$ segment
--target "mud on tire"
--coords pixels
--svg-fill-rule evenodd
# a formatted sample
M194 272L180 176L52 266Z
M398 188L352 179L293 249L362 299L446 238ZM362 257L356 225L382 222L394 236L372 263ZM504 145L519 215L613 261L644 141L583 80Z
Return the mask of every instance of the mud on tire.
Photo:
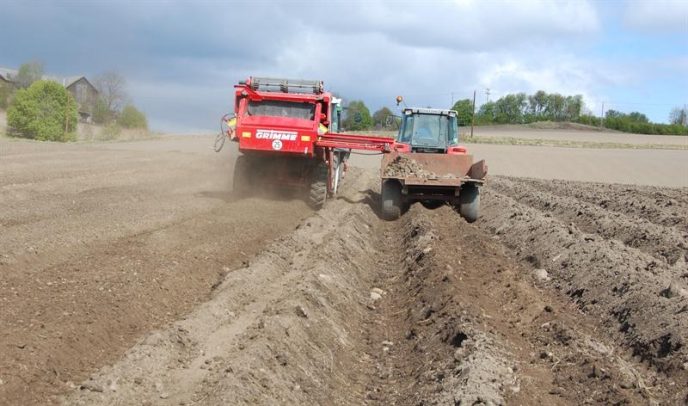
M480 196L480 192L477 186L470 184L464 184L461 189L459 197L459 202L456 207L462 217L469 223L475 222L479 218Z
M396 220L401 216L403 209L401 186L397 181L387 180L382 183L381 192L381 207L382 217L386 220Z
M328 169L326 165L322 164L318 164L314 169L309 191L308 202L311 207L316 210L322 208L327 198L328 190Z

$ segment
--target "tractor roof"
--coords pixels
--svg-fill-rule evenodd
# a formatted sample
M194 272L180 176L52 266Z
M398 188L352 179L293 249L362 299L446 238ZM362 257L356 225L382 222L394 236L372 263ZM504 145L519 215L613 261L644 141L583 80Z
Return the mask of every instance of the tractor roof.
M415 114L436 115L443 115L456 116L457 112L453 110L440 109L424 108L419 108L414 107L410 108L404 108L402 113L406 115L411 114Z

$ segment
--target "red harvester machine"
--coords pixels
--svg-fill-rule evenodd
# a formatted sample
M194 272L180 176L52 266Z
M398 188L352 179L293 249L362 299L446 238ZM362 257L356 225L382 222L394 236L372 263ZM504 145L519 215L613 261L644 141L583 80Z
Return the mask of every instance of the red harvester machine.
M232 141L239 142L239 149L242 155L238 157L234 171L234 190L244 194L249 193L251 189L271 184L281 188L293 188L308 191L309 203L315 208L320 208L328 197L335 195L340 181L346 170L346 163L351 149L379 151L391 150L393 140L389 138L338 134L342 110L340 100L324 90L322 81L296 80L252 77L235 85L235 106L234 115L222 119L228 126L226 132Z

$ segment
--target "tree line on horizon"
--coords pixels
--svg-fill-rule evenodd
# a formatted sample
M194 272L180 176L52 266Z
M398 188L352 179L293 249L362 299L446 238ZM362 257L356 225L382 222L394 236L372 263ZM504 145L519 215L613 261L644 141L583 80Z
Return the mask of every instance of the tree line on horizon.
M578 123L632 133L672 135L688 135L688 111L685 107L672 109L669 116L669 124L651 122L645 114L638 112L625 113L611 109L606 111L603 118L594 115L586 108L582 95L565 96L558 93L550 93L540 90L531 95L524 93L508 94L496 100L485 103L475 112L475 125L513 124L526 124L545 121ZM382 107L371 115L370 111L362 100L355 100L348 103L347 113L343 122L343 128L350 131L373 130L388 130L398 128L389 117L395 117L393 112L387 107ZM459 126L470 126L473 119L473 102L469 98L456 101L451 109L457 111Z

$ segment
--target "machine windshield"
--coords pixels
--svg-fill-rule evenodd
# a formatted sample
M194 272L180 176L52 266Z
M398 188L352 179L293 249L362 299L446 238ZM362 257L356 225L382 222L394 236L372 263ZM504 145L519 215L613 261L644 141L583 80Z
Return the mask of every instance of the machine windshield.
M293 102L274 100L264 100L260 101L249 101L247 111L248 116L264 116L283 117L310 120L310 121L314 120L315 112L315 106L313 103Z
M456 117L441 114L407 114L404 118L398 139L399 142L410 144L415 147L444 148L450 145L458 144L458 127Z

